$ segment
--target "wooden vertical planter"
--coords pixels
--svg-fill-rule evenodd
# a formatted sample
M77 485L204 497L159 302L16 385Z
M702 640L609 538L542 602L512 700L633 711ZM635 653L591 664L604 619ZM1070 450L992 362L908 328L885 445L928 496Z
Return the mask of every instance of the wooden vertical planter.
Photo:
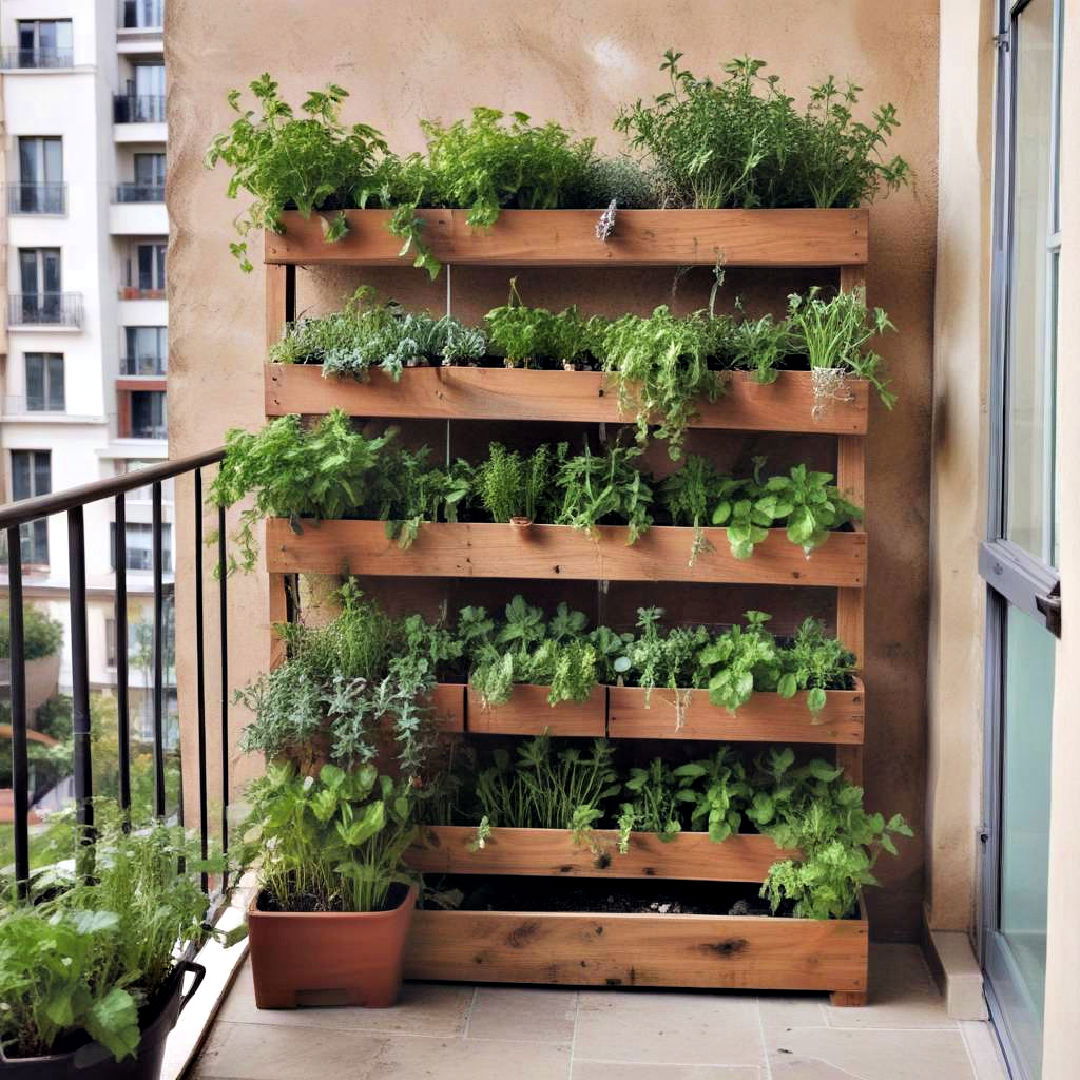
M470 734L530 735L549 733L554 736L604 736L606 728L606 687L596 686L586 702L561 702L553 706L548 701L549 687L525 684L518 684L513 687L509 701L501 705L492 705L470 686L467 691L467 729Z

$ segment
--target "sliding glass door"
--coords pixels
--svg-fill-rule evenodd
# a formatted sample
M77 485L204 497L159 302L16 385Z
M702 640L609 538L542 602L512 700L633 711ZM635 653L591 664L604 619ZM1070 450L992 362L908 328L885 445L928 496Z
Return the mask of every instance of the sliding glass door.
M1025 0L1001 6L993 295L994 304L989 533L980 553L980 571L987 584L986 824L980 947L989 1004L1015 1076L1035 1079L1040 1073L1045 970L1051 744L1056 643L1060 631L1061 605L1057 568L1056 366L1057 264L1061 245L1057 209L1061 0Z

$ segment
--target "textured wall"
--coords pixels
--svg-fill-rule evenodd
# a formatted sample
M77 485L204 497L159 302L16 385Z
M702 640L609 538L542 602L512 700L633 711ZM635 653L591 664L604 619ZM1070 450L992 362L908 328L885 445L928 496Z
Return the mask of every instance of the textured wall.
M374 123L401 149L420 147L418 116L458 117L476 103L521 110L599 135L604 150L619 145L609 125L618 103L663 89L658 56L674 43L694 71L716 70L720 61L744 53L766 58L791 91L830 71L855 77L866 89L865 102L895 101L904 123L892 144L917 170L915 190L883 201L872 213L871 301L886 308L901 331L884 345L901 402L891 416L875 407L870 452L871 575L868 662L871 712L867 777L871 803L903 812L921 832L925 775L925 673L928 578L927 547L932 268L935 248L937 117L937 2L883 5L860 0L648 0L613 0L573 5L542 0L528 4L422 0L390 8L370 0L170 0L166 33L170 120L171 306L170 411L174 455L218 444L228 426L262 423L263 301L261 274L241 275L226 252L235 207L224 199L225 175L204 173L200 158L212 134L230 121L224 94L269 68L292 99L332 79L352 90L346 117ZM889 888L874 898L879 934L915 937L922 894L922 838L906 845L903 858L880 867ZM266 662L266 583L257 577L233 582L233 676L242 682ZM317 279L303 288L305 301L331 306L341 294L342 279ZM592 308L611 307L613 297L594 293L605 285L594 276L578 298ZM663 300L643 278L631 302L639 306ZM180 572L191 548L185 521L178 541ZM191 636L190 606L182 601L178 633ZM179 681L188 686L187 653L180 649ZM584 280L571 277L560 288L584 289Z

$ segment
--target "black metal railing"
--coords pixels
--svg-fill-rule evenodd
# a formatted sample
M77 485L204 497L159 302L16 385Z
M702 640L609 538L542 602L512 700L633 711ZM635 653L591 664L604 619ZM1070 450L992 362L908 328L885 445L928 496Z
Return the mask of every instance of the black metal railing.
M0 67L6 70L35 69L57 69L73 67L73 49L56 47L34 47L30 48L8 47L0 50Z
M8 298L8 326L41 325L81 327L83 318L82 294L65 292L11 293Z
M115 199L116 203L159 203L164 202L165 194L165 184L153 184L125 181L117 185Z
M67 184L61 181L45 181L41 182L15 182L7 185L7 212L12 215L39 214L62 215L66 213L66 202Z
M164 95L152 94L125 94L114 94L114 122L119 123L152 122L164 122L166 118L166 99Z
M164 9L165 5L164 0L119 0L118 24L120 28L129 29L157 29L163 27Z
M62 513L67 518L72 699L72 798L79 837L92 844L94 836L94 782L84 508L112 499L115 522L112 546L115 569L114 609L116 650L117 803L124 812L133 810L131 706L129 636L127 519L125 495L149 484L152 504L153 619L149 661L152 689L152 796L146 809L165 820L167 812L165 715L166 689L166 589L174 587L194 598L195 749L197 781L198 834L203 857L207 856L211 835L206 687L206 631L203 516L203 469L222 460L222 448L186 458L151 465L105 480L0 507L0 534L6 538L10 670L14 881L25 895L31 874L28 736L23 574L19 528ZM220 795L219 844L228 849L229 766L228 559L225 511L217 510L216 581L218 616L216 649L220 688L217 704L220 745ZM193 570L170 586L165 580L162 483L189 475L193 482ZM183 793L177 798L177 819L183 822Z

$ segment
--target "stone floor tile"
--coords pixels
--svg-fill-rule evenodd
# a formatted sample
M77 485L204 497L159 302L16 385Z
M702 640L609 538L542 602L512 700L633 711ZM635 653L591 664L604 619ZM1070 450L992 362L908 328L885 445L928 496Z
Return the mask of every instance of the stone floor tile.
M1007 1073L1002 1057L997 1038L990 1023L985 1021L961 1021L959 1026L971 1058L977 1080L1008 1080Z
M945 1003L917 945L880 944L874 946L871 953L869 1001L866 1007L831 1007L824 997L827 1022L830 1026L845 1028L927 1028L941 1027L956 1030L956 1022L948 1017Z
M788 1030L794 1027L813 1027L826 1026L825 1005L827 998L819 994L791 995L760 995L757 1000L763 1030L767 1037L774 1033Z
M763 1044L755 999L750 996L649 992L589 992L581 992L574 1049L575 1060L692 1065L764 1065Z
M575 1058L570 1080L732 1080L768 1080L765 1067L689 1065L665 1066L659 1068L655 1065L580 1061Z
M559 1043L570 1043L573 1039L578 996L576 990L555 988L479 987L472 1005L465 1034L470 1039L494 1039Z
M250 965L246 964L238 973L232 989L218 1016L221 1021L283 1026L330 1028L392 1034L410 1034L437 1037L461 1035L474 990L471 986L427 983L405 983L399 1004L387 1009L368 1009L344 1006L316 1007L305 1006L287 1010L260 1010L255 1007Z
M570 1063L569 1045L381 1035L326 1029L235 1023L218 1023L194 1072L193 1080L339 1080L503 1080L511 1072L515 1080L566 1080Z
M975 1080L961 1031L926 1028L918 1031L878 1029L792 1028L780 1038L770 1037L768 1046L773 1080L936 1080Z

